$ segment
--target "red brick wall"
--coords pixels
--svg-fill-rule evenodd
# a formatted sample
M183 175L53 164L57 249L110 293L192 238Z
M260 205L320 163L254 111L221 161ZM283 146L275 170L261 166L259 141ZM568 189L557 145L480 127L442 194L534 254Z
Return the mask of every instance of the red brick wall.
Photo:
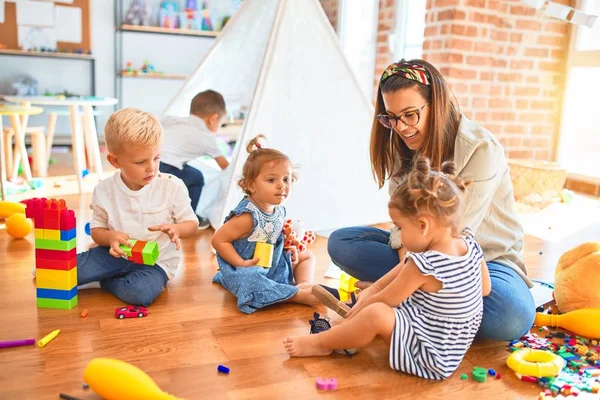
M375 95L376 94L379 78L387 66L395 60L392 60L393 55L389 48L389 35L394 32L396 23L396 18L397 4L396 0L380 0L379 5L379 12L377 42L374 84Z
M319 0L328 18L334 29L337 33L338 27L338 20L339 0Z
M535 14L535 9L523 5L517 0L428 0L423 58L435 65L446 78L457 98L463 113L479 122L495 134L503 144L509 157L551 160L560 123L559 117L561 106L564 82L565 60L568 50L570 27L568 23Z

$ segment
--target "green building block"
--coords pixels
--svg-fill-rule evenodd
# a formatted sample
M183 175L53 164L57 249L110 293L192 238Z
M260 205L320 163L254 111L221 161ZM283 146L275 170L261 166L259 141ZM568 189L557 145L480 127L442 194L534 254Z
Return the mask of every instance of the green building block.
M50 250L65 251L69 251L76 248L76 237L68 241L57 240L47 239L41 239L35 238L35 245L36 249Z
M128 247L124 245L120 245L120 249L125 252L127 257L132 257L132 249L135 244L138 241L135 239L128 239L128 241L131 245L131 247Z
M158 258L159 254L158 246L156 242L147 242L142 251L142 255L143 259L145 265L154 265L156 262Z
M68 310L74 308L78 303L78 296L74 296L72 299L68 300L51 299L45 298L37 298L37 308L44 308L61 309Z

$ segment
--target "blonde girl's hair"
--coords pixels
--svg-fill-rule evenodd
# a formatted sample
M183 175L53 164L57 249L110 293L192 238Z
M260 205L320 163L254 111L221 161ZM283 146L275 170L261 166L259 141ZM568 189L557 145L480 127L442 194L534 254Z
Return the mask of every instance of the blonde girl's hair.
M243 167L242 174L242 178L237 182L240 187L247 195L251 195L249 189L250 185L254 182L265 164L274 161L283 161L292 164L288 156L276 149L265 147L266 139L265 135L259 134L248 142L246 149L249 155ZM292 179L294 182L297 178L294 172L292 175Z
M389 203L389 208L395 208L407 217L415 217L425 214L430 215L436 219L442 221L447 225L452 227L454 236L459 233L460 215L463 194L470 183L455 175L456 165L451 161L444 162L441 167L441 171L432 170L430 160L424 157L418 157L413 168L401 181L397 189L392 196Z

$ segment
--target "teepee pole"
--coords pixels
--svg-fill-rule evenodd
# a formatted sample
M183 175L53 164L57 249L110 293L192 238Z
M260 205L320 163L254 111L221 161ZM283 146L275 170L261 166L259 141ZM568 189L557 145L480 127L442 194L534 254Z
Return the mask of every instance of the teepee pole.
M249 108L247 117L244 123L242 131L236 142L234 153L232 159L232 165L228 166L233 169L224 197L226 206L231 191L237 189L235 172L237 164L241 161L239 156L241 151L245 149L244 143L247 141L248 133L257 134L260 132L253 132L254 123L256 118L256 114L259 107L266 79L269 73L272 62L275 46L278 40L281 22L288 0L278 0L279 2L266 50L263 57L260 70L255 88ZM223 221L229 211L225 206L221 211L221 217L219 220Z

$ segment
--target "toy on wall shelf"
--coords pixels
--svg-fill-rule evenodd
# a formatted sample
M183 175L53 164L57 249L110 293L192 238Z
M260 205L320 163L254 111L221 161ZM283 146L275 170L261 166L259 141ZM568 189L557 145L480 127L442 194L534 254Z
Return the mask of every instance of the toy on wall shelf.
M115 317L119 319L130 318L134 318L138 317L139 318L145 317L149 314L147 308L140 306L134 306L130 305L130 306L116 308L115 313Z
M206 2L203 2L201 13L202 17L200 28L201 30L206 31L213 31L213 28L210 16L210 10L209 10Z
M60 199L33 198L22 202L26 204L26 216L34 220L35 238L36 281L37 307L42 308L71 309L78 303L76 256L76 220L74 211L67 208L64 200Z
M585 309L581 309L558 315L552 314L536 313L534 325L539 326L543 326L560 327L569 330L578 335L590 338L600 338L600 308L589 308Z
M126 245L120 245L120 249L126 253L126 257L125 258L136 263L141 264L153 266L157 260L159 255L159 251L158 246L156 242L150 242L132 239L127 240L131 243L132 247L124 246Z
M163 391L158 386L144 371L132 365L120 360L104 358L95 358L90 361L84 372L84 380L94 392L102 398L109 399L117 399L140 400L150 399L159 400L178 400L178 398Z
M147 3L143 0L133 0L130 6L125 15L124 23L126 24L140 26L138 25L148 26L150 25L152 14L152 9L150 3Z
M177 17L178 7L177 2L173 1L163 1L160 6L159 15L159 26L166 28L177 28Z
M125 68L121 72L121 76L163 76L165 72L156 70L153 64L152 65L149 61L145 61L140 69L136 69L132 67L132 62L127 62Z

